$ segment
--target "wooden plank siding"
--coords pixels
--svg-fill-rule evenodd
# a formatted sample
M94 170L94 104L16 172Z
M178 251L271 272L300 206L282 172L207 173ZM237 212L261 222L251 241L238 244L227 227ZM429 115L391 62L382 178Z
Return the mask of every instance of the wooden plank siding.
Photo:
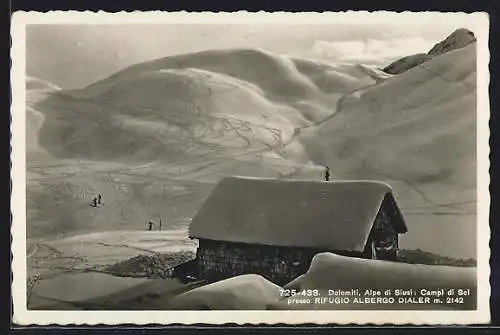
M197 252L198 268L198 274L201 278L213 281L248 273L259 274L278 285L282 285L301 275L307 271L315 254L322 252L334 252L334 251L306 248L283 247L263 245L247 244L208 240L200 239ZM336 253L348 256L362 257L360 253L336 251Z
M374 224L369 236L368 243L366 244L374 244L376 255L367 255L367 258L373 258L383 260L396 260L399 246L399 238L398 234L394 228L392 221L394 217L393 208L389 199L386 197L383 202L375 219Z

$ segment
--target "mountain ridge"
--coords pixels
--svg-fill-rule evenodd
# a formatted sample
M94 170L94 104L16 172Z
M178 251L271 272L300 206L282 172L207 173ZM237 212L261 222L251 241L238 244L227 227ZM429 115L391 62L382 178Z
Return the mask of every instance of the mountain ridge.
M448 52L465 47L470 44L476 42L476 38L473 32L464 28L459 28L453 32L444 39L436 44L426 53L421 53L407 56L395 61L383 68L384 72L395 75L407 71L412 68L430 60L431 59L436 56L442 55Z

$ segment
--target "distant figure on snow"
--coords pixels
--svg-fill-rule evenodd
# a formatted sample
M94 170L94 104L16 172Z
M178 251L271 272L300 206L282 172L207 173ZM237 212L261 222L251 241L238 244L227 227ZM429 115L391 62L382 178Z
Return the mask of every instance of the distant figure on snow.
M155 224L153 222L149 221L148 225L149 223L149 229L147 230L152 231L152 228Z
M329 168L330 167L326 166L325 173L325 181L329 181L330 179L330 175Z
M97 203L100 204L101 204L101 198L102 198L101 194L98 195L98 199Z
M98 198L94 197L91 203L92 208L93 207L97 207L97 199Z

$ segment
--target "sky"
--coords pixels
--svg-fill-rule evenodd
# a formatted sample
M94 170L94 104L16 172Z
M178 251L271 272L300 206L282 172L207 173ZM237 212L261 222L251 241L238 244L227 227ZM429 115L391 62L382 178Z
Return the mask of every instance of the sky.
M106 25L86 24L68 24L64 25L48 24L28 25L26 31L26 75L48 81L64 89L82 88L131 65L162 57L211 49L257 48L278 54L310 58L333 63L358 63L384 66L402 57L417 53L424 53L430 50L434 44L442 40L456 29L467 26L444 20L430 24L378 24L354 22L350 23L312 24L233 24L199 24L195 23L183 24L110 24Z

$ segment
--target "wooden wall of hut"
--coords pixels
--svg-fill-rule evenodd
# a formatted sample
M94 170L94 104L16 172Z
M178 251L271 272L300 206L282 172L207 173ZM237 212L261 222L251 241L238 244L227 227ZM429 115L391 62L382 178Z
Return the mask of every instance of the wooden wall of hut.
M250 244L225 242L221 241L206 240L200 239L197 252L198 268L198 274L201 278L213 281L248 273L259 274L271 281L279 285L283 285L306 272L310 265L312 258L318 253L328 251L319 249L292 247L284 247ZM348 256L361 256L358 253L336 252Z
M392 261L397 259L397 253L399 246L399 238L397 233L393 226L390 204L385 198L384 201L376 217L369 239L370 244L372 240L375 243L376 259L385 260L390 260Z

